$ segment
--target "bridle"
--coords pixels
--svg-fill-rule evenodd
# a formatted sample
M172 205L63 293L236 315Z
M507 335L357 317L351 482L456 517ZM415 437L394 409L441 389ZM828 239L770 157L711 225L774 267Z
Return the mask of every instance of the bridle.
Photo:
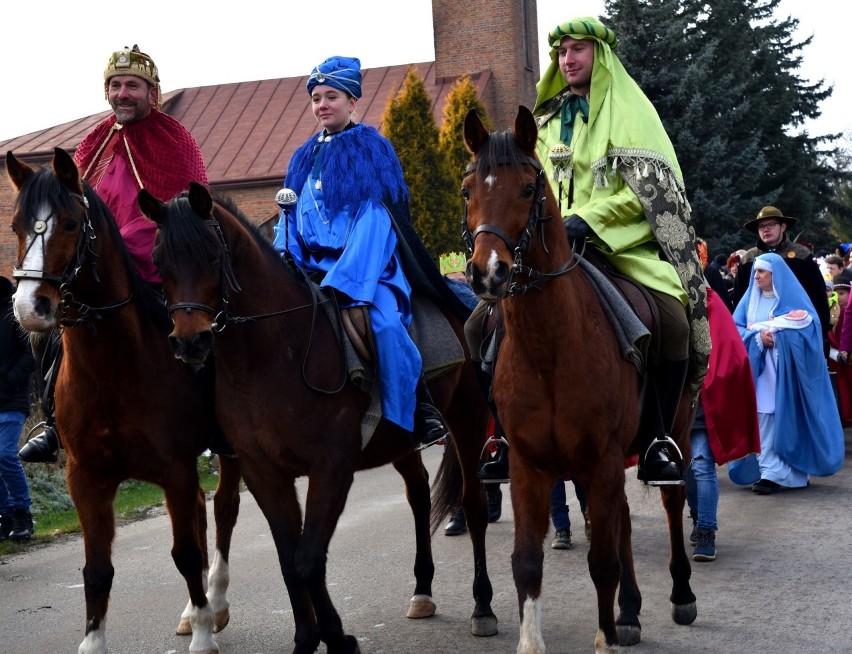
M244 316L231 315L230 310L230 292L240 293L242 288L235 276L228 243L220 223L211 214L210 218L203 219L203 224L215 231L221 249L220 262L220 309L215 308L208 304L191 301L181 301L170 305L166 299L166 307L174 323L173 313L181 310L191 313L194 309L204 312L214 317L210 328L216 333L221 333L229 325L251 323L311 308L312 312L310 334L302 363L302 376L305 383L311 389L324 394L336 394L345 386L347 377L345 355L342 345L343 341L342 328L338 329L338 339L341 344L341 359L342 379L338 386L330 390L317 387L308 380L306 367L310 352L317 319L319 305L333 301L332 297L320 298L315 286L304 272L297 267L293 267L297 273L301 275L311 295L311 303L267 313Z
M13 269L13 278L20 280L29 280L49 283L58 289L60 298L58 309L58 323L65 328L85 324L94 330L93 320L101 320L105 312L122 308L131 302L132 292L126 298L109 305L94 307L74 299L71 286L82 269L85 262L89 258L94 281L101 283L96 267L99 256L94 246L97 237L89 216L89 200L83 195L64 189L72 198L80 203L83 209L83 217L73 256L68 262L60 276L53 275L43 270L23 269L22 265L26 256L39 241L41 246L42 260L46 261L46 245L47 220L56 219L55 211L51 213L46 220L38 219L34 222L33 231L35 235L23 255L16 263ZM72 307L79 315L72 320L65 317Z
M532 167L536 173L536 181L528 220L517 241L511 238L507 232L497 225L486 223L481 224L471 233L468 227L468 198L465 198L462 221L462 238L469 251L473 253L474 243L477 236L482 232L492 233L499 237L514 255L514 259L506 292L507 296L526 293L531 290L539 290L541 284L566 274L578 264L572 248L572 256L567 262L552 272L543 273L523 264L522 256L529 246L536 231L540 224L551 221L553 217L545 214L545 207L547 183L546 174L538 160L529 156L524 156L519 159L518 163ZM478 171L482 160L476 159L465 168L463 179ZM543 229L538 229L543 250L549 254ZM507 160L497 160L495 165L500 166L514 165L514 161ZM525 275L529 281L525 284L519 284L515 279L516 275Z

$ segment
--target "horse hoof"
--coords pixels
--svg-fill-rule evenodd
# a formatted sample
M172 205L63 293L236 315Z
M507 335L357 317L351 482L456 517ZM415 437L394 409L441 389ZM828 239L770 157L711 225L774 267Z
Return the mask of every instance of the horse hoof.
M227 608L222 611L216 614L214 621L213 633L218 633L224 629L228 625L230 617L229 612Z
M626 646L631 646L639 644L641 640L641 627L637 625L616 625L616 631L618 636L619 644Z
M345 635L341 647L332 647L327 645L328 654L362 654L357 640L354 636L349 635Z
M175 634L181 636L192 635L192 630L191 625L189 619L185 617L181 617L180 621L176 629Z
M436 609L436 605L430 596L421 594L413 596L410 601L407 613L407 618L414 619L420 619L434 616Z
M480 637L488 637L496 635L499 632L497 626L498 622L496 616L491 616L471 617L471 634Z
M619 643L611 644L607 644L606 639L602 630L598 629L596 634L595 643L595 654L617 654L619 651Z
M683 625L690 625L697 619L697 606L696 602L688 602L690 603L680 605L672 604L672 618L676 624Z

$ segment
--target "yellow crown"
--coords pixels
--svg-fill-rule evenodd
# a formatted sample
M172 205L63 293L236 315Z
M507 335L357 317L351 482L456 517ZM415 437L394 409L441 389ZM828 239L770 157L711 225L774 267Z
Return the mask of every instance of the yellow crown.
M439 265L441 274L444 275L454 272L465 272L466 262L465 255L461 252L450 252L439 256Z
M109 81L112 77L126 75L137 76L157 88L157 99L158 109L162 101L162 94L160 88L160 81L157 68L150 56L140 51L138 45L134 45L132 49L127 47L115 52L111 55L104 73L105 94L108 94Z

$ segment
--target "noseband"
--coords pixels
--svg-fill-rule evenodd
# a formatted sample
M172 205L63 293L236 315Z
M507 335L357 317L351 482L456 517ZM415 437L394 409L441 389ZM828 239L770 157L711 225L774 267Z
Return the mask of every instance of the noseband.
M552 220L552 216L545 215L545 208L547 181L545 172L539 161L533 157L523 156L517 161L522 165L528 165L536 171L535 189L527 223L517 241L513 240L504 229L494 224L484 223L480 225L471 233L468 227L468 202L465 198L462 222L462 236L468 251L473 252L475 238L482 232L492 233L499 237L514 255L506 296L525 293L531 290L537 290L543 283L567 273L575 266L573 251L571 259L556 270L548 273L542 273L522 264L522 254L530 245L533 235L540 224ZM465 169L463 179L477 171L482 161L474 160ZM544 230L540 228L539 233L543 250L549 253L545 240ZM516 283L515 276L519 274L525 275L529 280L526 284ZM508 166L516 163L507 159L497 161L495 166Z
M58 322L63 326L74 326L85 323L93 330L92 319L102 319L104 312L120 308L128 304L132 298L132 292L126 299L107 305L95 308L74 299L70 286L77 277L88 255L91 262L91 269L94 280L99 284L101 280L95 267L99 256L94 247L97 237L89 216L90 203L85 196L65 189L64 191L79 202L83 209L83 217L73 256L66 265L61 276L57 277L44 270L25 269L21 267L26 256L38 241L41 245L43 260L46 261L46 243L44 234L47 230L47 221L56 217L53 211L46 220L38 219L34 222L33 229L35 236L23 255L13 268L13 278L20 280L29 280L50 283L58 289L60 297L58 309ZM66 319L67 312L72 306L79 315L73 320Z

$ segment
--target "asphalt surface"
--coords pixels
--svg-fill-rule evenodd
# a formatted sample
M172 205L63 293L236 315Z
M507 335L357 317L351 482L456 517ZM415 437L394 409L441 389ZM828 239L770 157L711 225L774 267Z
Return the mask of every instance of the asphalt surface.
M670 620L667 532L658 493L646 489L628 472L628 498L630 502L637 575L644 599L642 643L621 652L676 654L771 652L781 654L852 651L849 591L852 569L852 475L848 464L833 477L814 479L808 489L761 497L730 482L725 467L719 469L721 491L716 562L693 564L692 587L698 598L698 618L692 626L678 626ZM499 620L499 635L487 639L470 636L472 560L468 536L446 537L440 530L434 538L436 616L425 620L409 620L404 616L413 587L413 528L401 481L391 467L359 473L329 552L328 585L347 631L357 637L364 654L444 652L514 652L518 641L519 618L510 565L514 529L508 492L504 492L503 517L488 530L489 568L495 592L493 606ZM0 654L75 653L84 635L82 539L74 535L0 560ZM187 653L190 639L173 635L186 599L185 587L170 558L170 529L167 516L158 510L153 517L120 527L114 546L115 575L106 634L111 654ZM222 653L263 654L292 652L292 617L268 529L250 494L244 492L231 555L231 624L216 637ZM548 653L592 652L596 626L595 596L585 559L588 548L576 499L568 485L575 548L563 552L549 549L550 532L545 542L544 635ZM441 456L437 447L424 454L433 473ZM847 450L852 443L852 431L846 430Z

